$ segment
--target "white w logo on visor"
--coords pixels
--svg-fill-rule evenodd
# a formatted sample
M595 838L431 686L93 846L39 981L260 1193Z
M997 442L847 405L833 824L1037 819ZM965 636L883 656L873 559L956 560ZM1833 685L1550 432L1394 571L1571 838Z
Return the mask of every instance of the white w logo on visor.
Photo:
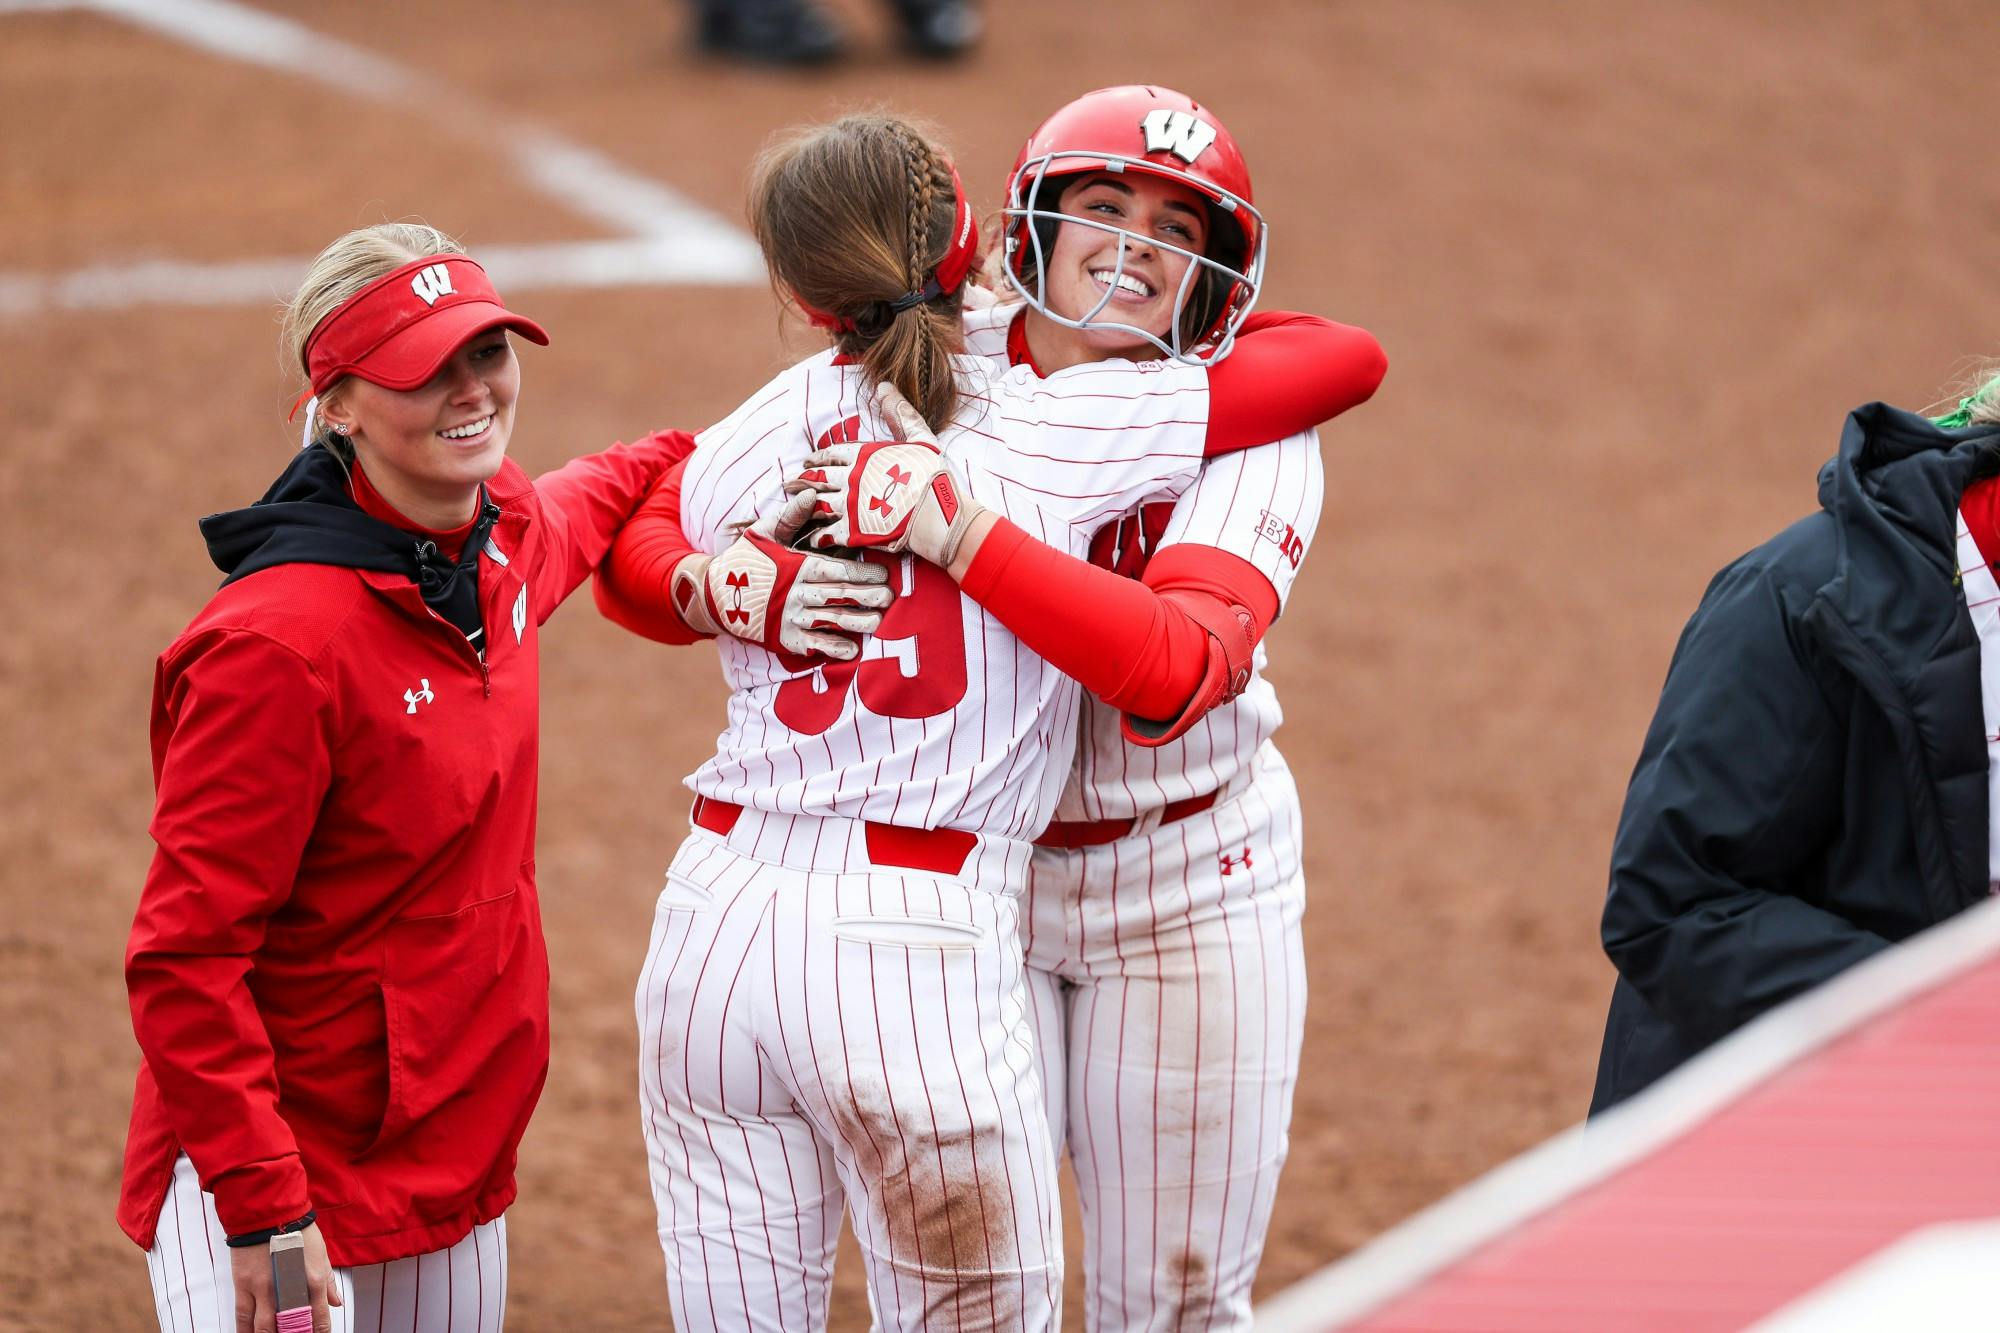
M1142 121L1147 153L1169 151L1191 164L1214 143L1218 133L1216 127L1187 112L1161 108L1149 112Z
M419 270L411 279L412 291L428 306L434 306L441 296L455 293L447 266L439 262Z

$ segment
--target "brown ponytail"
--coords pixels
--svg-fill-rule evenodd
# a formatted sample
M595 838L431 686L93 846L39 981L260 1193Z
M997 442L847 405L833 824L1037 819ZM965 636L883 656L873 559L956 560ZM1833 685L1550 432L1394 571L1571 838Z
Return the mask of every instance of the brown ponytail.
M949 158L924 134L903 121L883 116L855 115L793 133L768 146L753 165L748 206L750 220L777 289L809 312L831 318L838 350L860 362L871 381L894 384L934 429L942 429L956 413L960 394L950 357L962 347L962 288L897 310L894 306L923 289L951 244L956 205Z

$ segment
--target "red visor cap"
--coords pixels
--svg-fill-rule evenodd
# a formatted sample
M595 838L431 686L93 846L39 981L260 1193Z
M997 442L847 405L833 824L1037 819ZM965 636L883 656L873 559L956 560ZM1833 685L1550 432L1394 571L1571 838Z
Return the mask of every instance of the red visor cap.
M409 262L364 287L321 321L305 344L305 368L314 393L322 393L343 375L352 374L392 390L411 390L428 382L450 356L472 338L495 327L509 328L541 346L550 341L541 325L507 310L482 267L466 255L432 255Z

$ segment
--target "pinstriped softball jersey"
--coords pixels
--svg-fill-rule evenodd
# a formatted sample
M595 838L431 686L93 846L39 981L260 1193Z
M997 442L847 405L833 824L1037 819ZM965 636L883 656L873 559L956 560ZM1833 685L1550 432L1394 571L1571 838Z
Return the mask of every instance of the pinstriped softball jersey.
M1304 1022L1302 812L1292 775L1270 740L1283 718L1259 643L1248 688L1163 747L1127 744L1117 711L1084 696L1074 766L1055 815L1059 821L1135 820L1129 834L1082 849L1036 848L1022 915L1028 986L1050 1129L1073 1163L1083 1223L1086 1326L1093 1330L1248 1330L1251 1293L1286 1152ZM1092 558L1135 576L1158 549L1187 542L1236 554L1266 576L1284 605L1322 513L1323 475L1316 431L1209 461L1186 494L1152 498L1098 535ZM1008 327L1021 306L1007 304L967 314L968 347L1005 363ZM1212 807L1177 820L1162 819L1168 804L1213 796Z
M1116 711L1085 698L1076 765L1056 818L1068 820L1137 819L1135 831L1102 845L1073 850L1036 848L1023 915L1028 980L1051 1131L1069 1153L1078 1186L1086 1275L1085 1323L1090 1330L1249 1330L1251 1297L1285 1156L1304 1028L1302 813L1295 782L1270 739L1282 718L1259 645L1250 688L1164 747L1136 747L1123 740ZM1283 602L1318 522L1321 486L1316 438L1303 436L1215 461L1163 525L1145 510L1120 526L1144 551L1183 540L1229 550L1264 571ZM1214 806L1177 820L1162 819L1167 803L1214 795Z
M1137 747L1124 742L1117 712L1088 697L1084 698L1076 772L1060 799L1057 820L1129 818L1176 801L1219 791L1247 778L1256 753L1278 728L1283 716L1275 691L1263 675L1268 654L1262 641L1255 650L1251 680L1241 696L1212 710L1179 738L1157 747ZM1182 542L1224 549L1258 568L1277 590L1282 611L1306 549L1316 531L1322 503L1323 479L1318 432L1307 432L1277 443L1210 460L1192 489L1171 504L1171 517L1153 552ZM1140 514L1122 521L1119 529L1140 534L1155 502L1149 500Z
M1016 897L1026 883L1031 837L1052 811L1074 741L1079 688L1026 649L934 567L906 558L888 561L899 597L858 664L808 668L731 638L718 644L733 695L718 751L689 784L731 812L689 835L670 869L634 1002L641 1035L641 1108L671 1299L681 1329L816 1329L823 1324L840 1203L850 1203L878 1326L1046 1329L1057 1319L1062 1265L1054 1158L1030 1032ZM1199 469L1206 432L1206 374L1198 369L1097 365L1047 380L960 357L965 409L940 441L970 493L1057 548L1084 555L1095 529L1146 494L1182 492ZM884 437L860 372L827 354L789 370L701 440L682 482L682 523L694 545L710 550L778 496L783 480L821 442ZM976 847L954 871L925 873L874 859L867 822L977 833Z
M1081 691L1030 651L936 568L906 556L889 562L898 599L856 662L802 668L741 639L719 641L731 697L717 752L689 781L699 794L762 810L873 819L906 826L947 827L1027 839L1046 823L1066 774L1048 755L1069 754ZM1206 371L1182 365L1097 363L1043 379L975 357L959 357L964 408L938 443L959 469L968 492L1052 546L1083 556L1094 530L1147 495L1179 495L1200 469L1207 418ZM858 366L841 365L827 352L781 374L726 420L702 434L682 484L682 524L697 549L718 550L741 524L772 504L802 459L824 441L886 438Z
M1119 520L1111 537L1114 553L1122 543L1142 542L1144 555L1181 542L1219 548L1245 560L1269 578L1283 608L1321 515L1324 479L1317 431L1308 431L1279 442L1207 460L1192 485L1145 495L1140 512ZM1118 713L1084 696L1075 774L1062 791L1056 819L1085 820L1132 817L1171 802L1217 791L1246 775L1253 757L1282 722L1282 709L1263 673L1268 658L1261 642L1255 652L1253 676L1242 696L1214 710L1180 738L1156 748L1130 747L1121 736ZM964 323L968 351L1001 365L1007 362L1007 330L1024 306L1014 301L967 312ZM1089 369L1106 369L1128 363L1106 362Z

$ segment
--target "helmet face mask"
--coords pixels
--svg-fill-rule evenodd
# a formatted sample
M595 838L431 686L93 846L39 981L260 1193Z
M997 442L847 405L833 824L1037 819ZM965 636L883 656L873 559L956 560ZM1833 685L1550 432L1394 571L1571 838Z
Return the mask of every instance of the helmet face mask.
M1248 173L1229 133L1202 108L1171 90L1135 86L1092 92L1056 112L1027 142L1011 176L1004 218L1004 272L1014 291L1043 316L1073 330L1113 330L1181 362L1206 365L1225 357L1258 295L1266 254L1266 227L1251 201ZM1106 315L1116 283L1087 309L1069 316L1050 306L1049 257L1062 226L1084 227L1119 237L1114 273L1123 276L1130 246L1143 246L1186 262L1165 334ZM1082 176L1099 174L1113 177L1145 175L1176 183L1206 202L1210 224L1203 254L1158 237L1134 233L1112 221L1060 211L1061 195Z

